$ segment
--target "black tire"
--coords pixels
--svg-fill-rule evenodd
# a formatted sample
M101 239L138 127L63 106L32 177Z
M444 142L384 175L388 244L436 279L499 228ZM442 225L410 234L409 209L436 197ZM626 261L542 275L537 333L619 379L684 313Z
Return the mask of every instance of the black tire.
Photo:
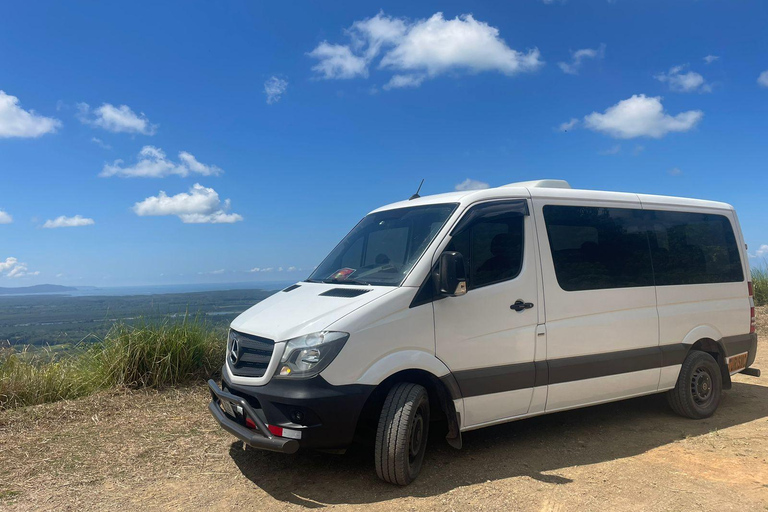
M700 351L691 351L683 363L675 388L667 392L667 399L672 409L682 416L694 419L702 419L712 416L718 407L721 399L722 389L722 376L720 368L716 361L710 354Z
M429 427L429 418L430 412L428 394L424 387L414 383L398 383L389 391L381 411L376 437L375 452L375 461L377 474L384 481L398 485L406 485L412 482L420 472L426 447Z

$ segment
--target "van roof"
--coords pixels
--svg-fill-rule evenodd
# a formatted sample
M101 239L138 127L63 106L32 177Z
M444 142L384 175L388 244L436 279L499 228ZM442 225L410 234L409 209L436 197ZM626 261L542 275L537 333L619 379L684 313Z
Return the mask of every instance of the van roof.
M606 202L643 204L650 207L671 206L705 208L723 210L733 210L732 206L726 203L706 200L667 196L579 189L573 189L567 181L554 179L537 180L512 183L493 188L452 192L432 195L392 203L373 210L375 212L413 206L443 203L461 203L465 205L491 199L530 197L535 198L568 199L582 199Z

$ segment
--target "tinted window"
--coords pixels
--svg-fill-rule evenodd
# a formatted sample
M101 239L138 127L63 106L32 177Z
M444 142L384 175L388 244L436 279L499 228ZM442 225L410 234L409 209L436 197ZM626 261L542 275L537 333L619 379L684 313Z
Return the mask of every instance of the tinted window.
M505 215L496 214L491 217L481 217L473 221L458 233L454 235L446 250L460 252L464 256L468 279L468 288L472 289L514 278L520 273L523 254L523 215L518 212L511 212Z
M641 210L627 209L546 205L543 210L557 279L561 288L568 291L647 286L653 286L653 273L644 218L646 213Z
M743 274L739 251L730 221L721 215L681 212L653 211L653 224L650 230L649 237L657 285L675 285L732 282L743 282Z

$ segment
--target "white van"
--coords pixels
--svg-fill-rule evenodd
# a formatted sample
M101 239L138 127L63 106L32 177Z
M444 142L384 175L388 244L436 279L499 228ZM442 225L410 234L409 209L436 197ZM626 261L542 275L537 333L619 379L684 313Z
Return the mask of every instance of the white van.
M259 303L232 321L220 386L209 380L213 400L208 408L222 427L252 447L288 453L304 448L344 450L359 433L375 436L375 464L378 475L387 482L406 485L420 472L431 420L447 420L447 442L460 449L462 432L537 415L666 391L672 410L697 420L713 415L735 372L760 373L752 368L757 346L752 286L744 241L734 209L725 203L648 195L571 189L563 180L540 180L481 190L418 197L379 208L362 219L310 276Z

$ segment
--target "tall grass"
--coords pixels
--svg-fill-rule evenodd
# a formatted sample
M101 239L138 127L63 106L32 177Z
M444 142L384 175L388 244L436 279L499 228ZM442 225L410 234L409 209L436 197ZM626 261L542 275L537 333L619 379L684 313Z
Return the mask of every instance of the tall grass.
M114 387L157 388L182 384L204 379L216 374L224 358L225 347L223 330L211 327L198 319L183 318L183 320L154 323L114 324L104 340L82 353L55 361L46 361L42 358L28 358L10 351L0 355L0 409L37 404L80 397L98 390Z
M754 295L755 305L760 306L768 304L768 266L765 265L760 267L752 268L751 272L752 276L752 280L754 287Z

